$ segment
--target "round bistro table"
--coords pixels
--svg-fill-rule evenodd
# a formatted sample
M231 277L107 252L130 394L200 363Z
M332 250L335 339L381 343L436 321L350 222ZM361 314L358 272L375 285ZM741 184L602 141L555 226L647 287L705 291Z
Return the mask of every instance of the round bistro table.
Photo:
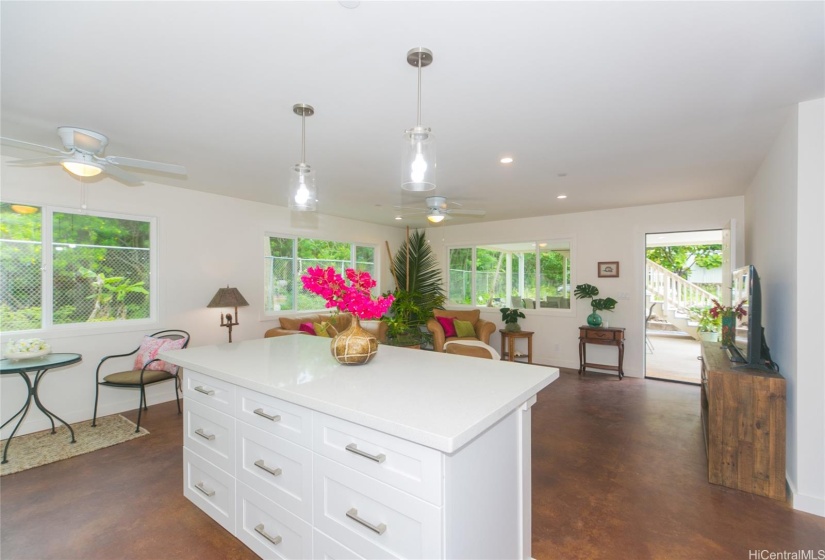
M27 413L32 401L50 420L52 427L52 434L55 434L55 418L69 429L71 436L71 444L76 442L73 430L66 422L50 411L43 405L38 396L38 388L45 373L51 369L65 366L80 362L82 358L81 354L69 353L52 353L36 358L12 359L0 359L0 374L19 374L26 384L28 392L25 404L19 411L0 426L0 430L20 415L20 417L14 429L6 442L4 449L2 463L7 463L7 452L11 441ZM30 381L28 374L35 371L34 383Z

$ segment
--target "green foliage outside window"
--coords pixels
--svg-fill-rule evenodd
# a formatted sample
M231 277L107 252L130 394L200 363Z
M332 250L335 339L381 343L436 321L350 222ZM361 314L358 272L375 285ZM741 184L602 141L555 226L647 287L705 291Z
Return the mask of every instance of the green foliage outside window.
M150 296L149 292L151 227L150 221L115 218L65 212L44 213L42 208L4 203L0 206L0 246L2 254L2 287L0 291L0 318L4 332L43 328L42 305L51 307L52 324L70 324L141 319L150 317ZM52 301L43 302L42 274L44 245L51 254ZM51 217L51 239L41 239L43 220Z

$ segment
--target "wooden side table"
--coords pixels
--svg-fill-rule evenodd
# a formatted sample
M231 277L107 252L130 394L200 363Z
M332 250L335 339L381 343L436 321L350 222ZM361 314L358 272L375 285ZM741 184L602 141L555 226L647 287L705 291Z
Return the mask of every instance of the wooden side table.
M624 328L608 327L592 327L584 325L580 327L579 348L580 367L578 371L579 375L583 375L587 367L592 367L609 370L617 371L620 380L624 377L623 366L624 344ZM618 366L611 365L588 363L586 356L586 344L609 345L618 347Z
M501 359L504 360L514 361L516 352L515 351L515 340L521 338L526 338L528 347L527 358L527 363L532 364L532 337L534 333L533 331L526 331L510 332L500 328L499 332L501 335Z

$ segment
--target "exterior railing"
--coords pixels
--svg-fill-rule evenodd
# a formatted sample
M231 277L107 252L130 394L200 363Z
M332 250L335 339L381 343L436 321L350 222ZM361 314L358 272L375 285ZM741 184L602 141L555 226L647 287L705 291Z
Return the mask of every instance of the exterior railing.
M716 296L650 260L646 258L646 285L647 289L655 299L662 302L665 312L669 309L686 313L692 307L706 308L713 305L712 301Z

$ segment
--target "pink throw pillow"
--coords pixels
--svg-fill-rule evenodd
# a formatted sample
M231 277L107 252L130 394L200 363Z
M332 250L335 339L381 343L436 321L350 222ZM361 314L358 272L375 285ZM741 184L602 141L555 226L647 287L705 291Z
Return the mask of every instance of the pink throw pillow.
M299 330L313 336L316 336L316 332L315 332L313 323L311 322L307 322L300 324L299 329Z
M157 359L157 354L162 351L181 349L186 342L185 338L174 340L162 338L155 338L145 335L140 347L137 352L133 367L134 370L142 370L145 366L145 370L164 371L175 374L177 366L161 360L153 361Z
M436 318L442 327L446 338L458 336L454 324L454 318L448 317L436 317Z

